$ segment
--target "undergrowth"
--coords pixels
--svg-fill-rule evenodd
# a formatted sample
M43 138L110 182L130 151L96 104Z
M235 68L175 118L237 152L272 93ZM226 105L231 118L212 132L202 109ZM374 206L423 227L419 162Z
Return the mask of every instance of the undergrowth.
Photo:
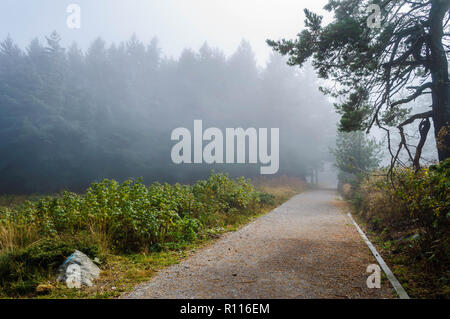
M389 262L393 264L394 272L404 284L407 291L412 297L421 298L450 298L450 160L450 158L443 162L417 171L409 168L397 168L391 180L382 176L385 171L379 171L363 179L359 184L347 187L346 196L352 204L356 214L365 221L369 229L387 255Z
M54 196L38 197L31 201L7 199L14 204L0 207L0 297L113 297L140 281L145 280L160 266L176 262L185 255L185 251L216 237L221 233L233 229L286 200L294 191L271 194L265 190L262 183L255 188L251 182L243 178L232 179L223 174L212 174L209 178L190 185L172 185L155 183L147 187L141 180L128 180L121 184L113 180L105 180L91 185L84 195L67 192ZM93 289L71 290L54 281L56 269L76 248L98 262L103 271L103 288ZM155 257L158 262L150 268L146 264ZM125 268L131 270L111 275L115 270ZM276 184L269 186L276 191Z

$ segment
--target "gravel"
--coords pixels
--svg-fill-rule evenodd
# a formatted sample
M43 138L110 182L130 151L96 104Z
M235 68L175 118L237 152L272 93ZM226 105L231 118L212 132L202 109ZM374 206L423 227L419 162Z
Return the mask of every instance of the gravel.
M147 283L139 286L133 291L121 298L166 298L170 299L185 298L314 298L394 298L393 289L387 280L382 280L381 289L368 289L365 281L369 275L366 271L368 265L377 262L346 215L333 205L337 193L327 190L316 190L299 194L281 206L237 231L224 234L219 240L197 252L180 263L167 268L161 271Z

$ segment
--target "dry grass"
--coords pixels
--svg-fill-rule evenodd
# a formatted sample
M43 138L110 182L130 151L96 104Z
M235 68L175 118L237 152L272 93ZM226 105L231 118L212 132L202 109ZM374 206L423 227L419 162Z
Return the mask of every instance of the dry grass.
M339 200L335 200L330 202L332 205L344 212L349 210L349 204L347 202Z
M69 289L64 284L51 282L44 283L37 287L43 291L37 298L54 299L58 299L73 298L77 299L92 298L102 299L119 297L122 293L130 291L138 284L149 280L158 270L179 262L182 258L186 257L191 247L187 246L179 250L147 254L125 255L108 255L104 265L99 265L102 270L100 278L96 281L94 287L83 287L80 289Z
M13 250L15 248L25 248L35 243L41 237L35 224L31 223L23 223L19 224L5 218L5 219L0 220L0 254ZM28 200L36 200L43 196L34 194L32 195L0 195L0 209L7 213L12 209Z
M37 228L34 224L31 223L18 225L11 221L3 220L0 224L0 254L10 251L17 248L25 248L33 244L38 241L41 237Z
M344 184L342 187L342 194L344 198L350 198L350 197L352 193L352 186L349 184Z
M109 251L107 243L111 240L105 236L105 225L98 223L92 223L87 231L98 245L100 250L105 257L102 266L102 275L94 287L77 290L67 288L62 284L58 284L51 278L44 280L36 289L34 297L45 298L115 298L124 292L129 291L138 283L148 280L160 269L178 262L187 256L190 250L201 247L217 237L212 236L187 246L183 245L174 249L167 250L160 252L149 252L131 255L116 255ZM306 189L306 184L300 179L284 176L272 178L260 178L253 182L257 189L275 195L274 205L265 205L251 215L239 219L228 225L221 232L233 231L253 220L257 217L268 212L285 201ZM3 220L0 224L0 254L19 248L26 248L36 243L39 238L38 229L33 223L23 224L19 226L15 223ZM17 195L19 196L0 196L0 206L13 208L27 200L37 199L34 197Z
M274 177L260 177L253 180L252 182L258 190L269 193L280 199L287 199L293 196L306 190L307 187L305 182L300 178L285 176L278 176Z

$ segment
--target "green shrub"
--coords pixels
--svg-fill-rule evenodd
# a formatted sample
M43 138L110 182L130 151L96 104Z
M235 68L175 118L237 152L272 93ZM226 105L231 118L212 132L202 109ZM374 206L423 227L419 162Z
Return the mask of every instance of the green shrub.
M430 261L439 263L447 259L450 253L449 249L450 227L450 160L448 159L438 165L433 165L428 168L424 168L418 172L408 168L396 169L392 181L380 176L370 176L363 181L358 192L352 197L361 202L358 206L362 214L369 220L377 220L377 228L386 228L397 231L412 229L419 233L421 238L418 243Z
M275 196L272 194L271 194L264 192L258 192L257 194L259 201L262 205L275 205Z
M396 250L409 255L409 264L413 264L430 275L429 282L434 281L438 288L440 282L447 282L449 278L450 232L450 158L439 164L424 168L417 172L411 168L397 168L391 180L380 175L386 171L380 171L370 176L366 177L350 196L356 210L371 226L373 230L381 235L385 241L394 240L397 246ZM443 296L445 288L436 289L436 295Z
M172 185L155 183L147 187L141 180L128 180L122 183L112 180L105 180L91 185L83 195L63 191L59 196L49 196L8 208L0 208L0 278L2 286L0 290L9 294L21 294L31 292L39 281L49 276L75 248L93 256L100 256L106 251L121 253L129 253L145 251L158 251L167 247L176 247L196 240L201 236L207 236L208 230L233 224L255 212L262 205L270 205L274 203L273 195L257 192L249 181L243 178L231 179L226 174L211 174L207 180L199 181L193 185Z
M16 296L34 293L37 285L43 281L49 279L68 256L72 254L75 249L81 250L92 258L100 256L98 247L95 245L65 242L57 239L47 238L27 248L17 249L0 255L0 291L11 296Z
M258 201L254 187L244 178L232 179L223 174L212 174L207 180L201 181L191 186L177 184L173 185L155 183L147 187L140 180L136 181L128 180L121 184L113 180L105 180L91 185L84 196L64 191L60 196L43 198L34 202L28 201L17 209L11 210L4 209L0 213L0 221L15 228L31 224L35 227L40 237L68 235L75 236L81 232L102 233L112 249L123 251L137 251L144 248L148 248L155 244L181 240L193 241L201 228L224 224L224 216L236 214L247 214L249 208ZM24 247L33 242L20 243Z

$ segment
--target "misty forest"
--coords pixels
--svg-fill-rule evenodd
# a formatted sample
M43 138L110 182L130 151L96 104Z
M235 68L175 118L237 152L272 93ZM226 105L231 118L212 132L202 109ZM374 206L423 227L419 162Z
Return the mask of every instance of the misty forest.
M450 298L450 86L448 61L450 57L450 0L334 0L322 1L270 0L222 1L162 2L80 1L83 5L43 5L45 20L30 18L26 27L12 14L25 8L9 0L0 4L12 13L4 16L6 32L0 42L0 298L147 298L188 299L205 298L309 298ZM158 38L143 40L154 23ZM301 10L304 21L300 30L296 29ZM80 23L86 11L86 30Z
M288 67L284 58L274 53L265 68L258 67L250 44L244 40L229 59L219 49L211 48L206 43L196 52L186 48L177 60L164 57L156 39L146 45L134 36L126 42L109 45L98 37L84 53L74 44L68 48L61 47L60 38L55 31L42 42L35 38L24 50L19 49L9 37L0 43L0 58L1 126L0 193L47 193L67 189L81 192L92 182L107 178L122 179L143 177L146 182L191 182L208 175L211 168L220 171L225 169L234 176L254 176L260 172L257 165L198 164L175 166L170 157L172 145L171 132L178 127L185 127L192 130L194 120L203 120L204 126L223 128L280 128L280 174L304 178L319 168L324 160L330 160L327 149L332 145L335 132L335 117L332 106L317 88L317 80L312 70L300 71Z

